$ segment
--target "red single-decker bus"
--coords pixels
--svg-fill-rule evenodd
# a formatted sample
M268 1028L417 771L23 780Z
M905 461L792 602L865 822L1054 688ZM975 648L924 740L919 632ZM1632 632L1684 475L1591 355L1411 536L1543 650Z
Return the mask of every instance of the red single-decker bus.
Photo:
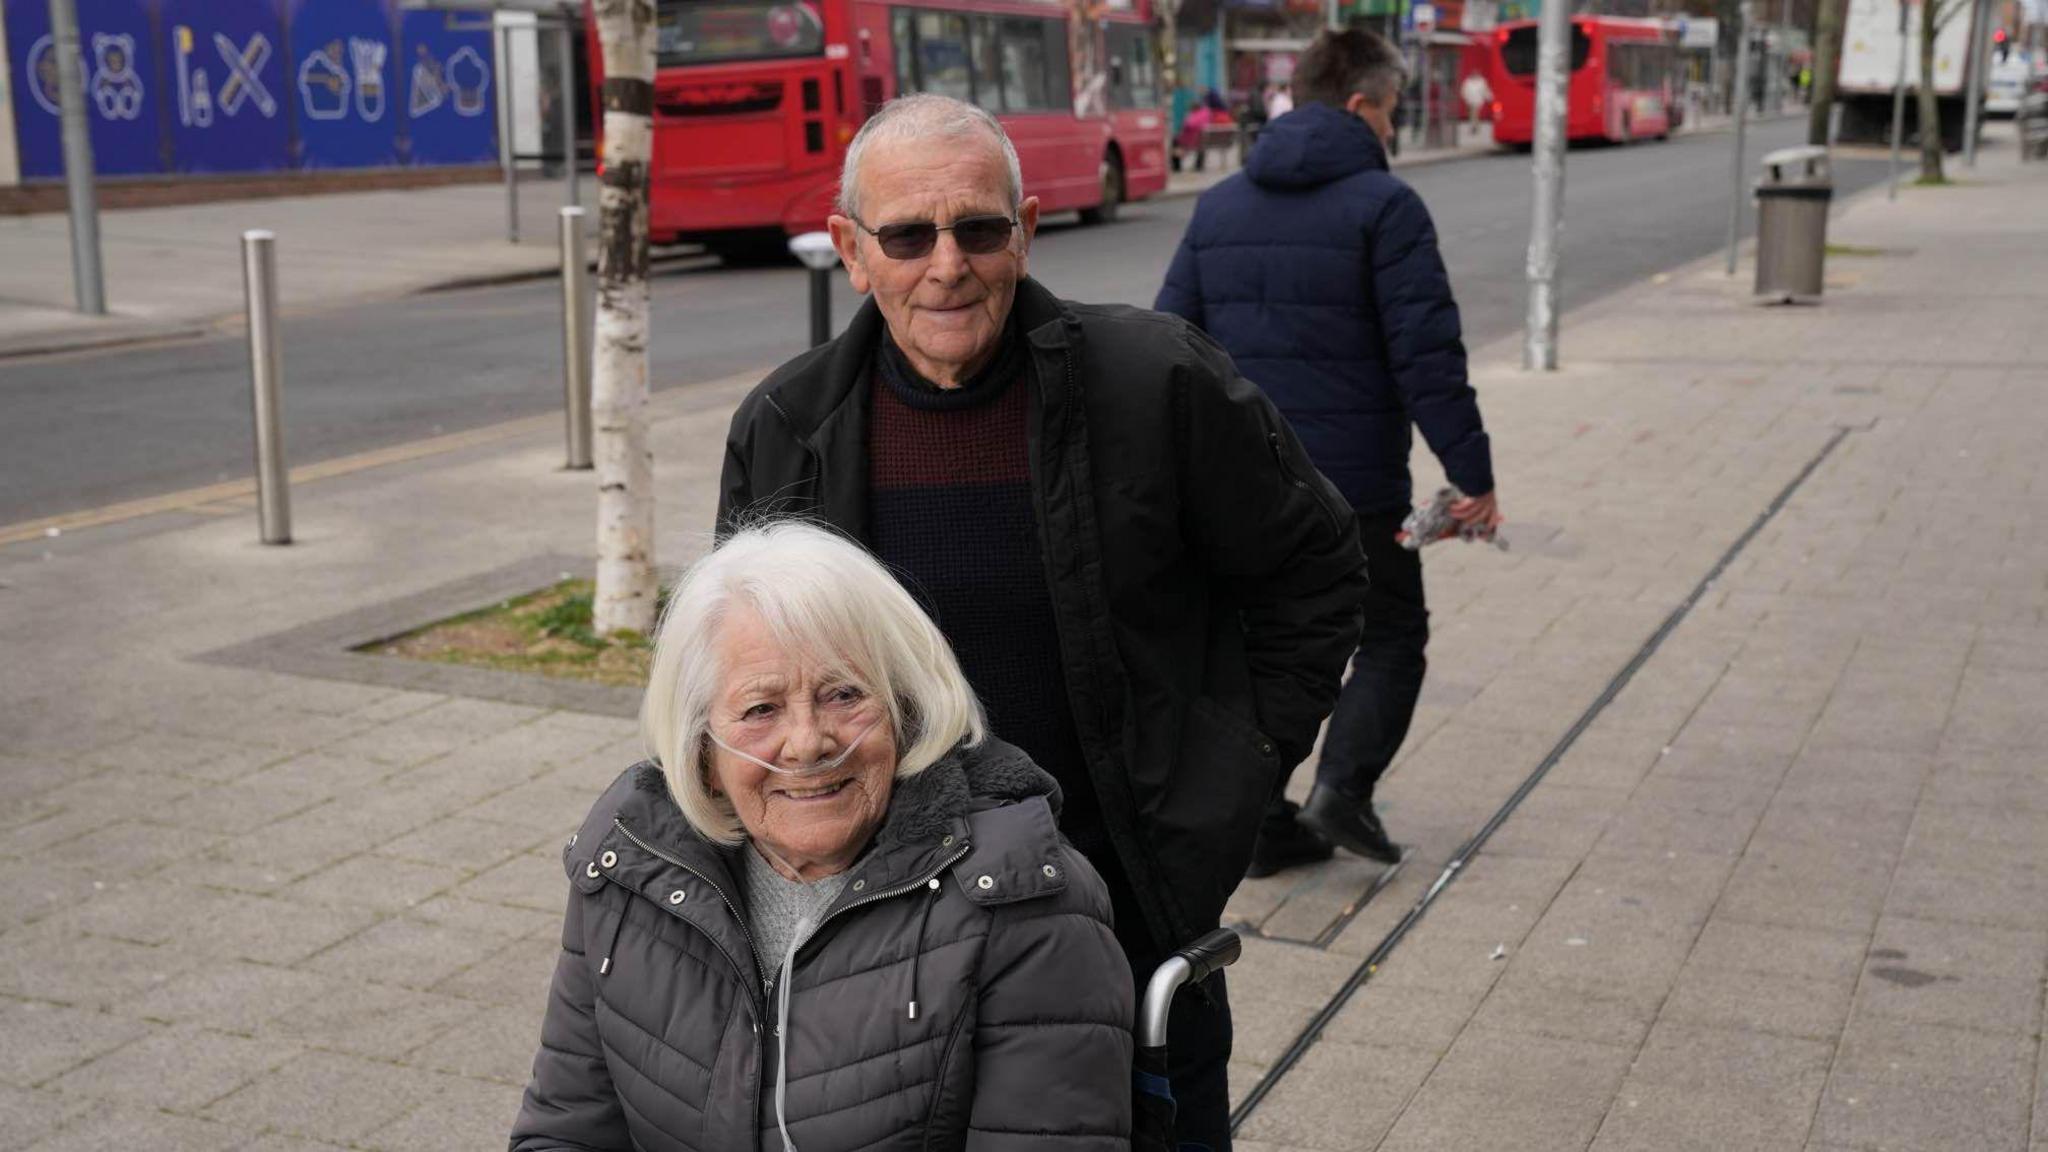
M1676 51L1666 28L1657 20L1576 15L1571 22L1566 132L1568 140L1625 142L1667 138L1679 122L1676 101L1678 78ZM1539 28L1533 20L1503 24L1493 35L1492 73L1494 136L1498 144L1526 147L1533 139Z
M761 255L780 250L786 236L822 228L830 212L846 147L867 115L898 94L933 91L971 102L997 115L1019 152L1027 195L1038 196L1043 212L1078 210L1090 223L1114 218L1119 203L1156 194L1166 186L1168 163L1157 58L1144 0L1092 5L1084 0L660 0L649 230L655 242L698 241L721 253Z

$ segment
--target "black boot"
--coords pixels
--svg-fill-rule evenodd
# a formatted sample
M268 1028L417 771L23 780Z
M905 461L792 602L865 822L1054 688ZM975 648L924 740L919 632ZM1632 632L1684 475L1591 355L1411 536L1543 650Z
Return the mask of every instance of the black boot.
M1255 841L1252 859L1246 873L1247 878L1263 878L1287 869L1332 859L1334 851L1330 842L1302 825L1297 818L1299 806L1287 801L1280 801L1267 811Z
M1401 858L1401 847L1390 839L1375 812L1369 796L1362 800L1354 800L1319 784L1312 791L1307 803L1300 811L1299 821L1303 826L1324 838L1355 853L1386 864L1396 864Z

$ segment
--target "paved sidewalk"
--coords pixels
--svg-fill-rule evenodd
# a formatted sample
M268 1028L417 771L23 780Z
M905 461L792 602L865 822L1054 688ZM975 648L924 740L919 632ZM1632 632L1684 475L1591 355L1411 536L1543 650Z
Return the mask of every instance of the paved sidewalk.
M2008 146L1991 148L1969 185L1858 200L1838 218L1834 240L1881 254L1834 260L1824 306L1766 309L1707 265L1683 270L1567 319L1563 373L1525 377L1504 344L1477 353L1515 549L1432 551L1433 671L1409 750L1385 785L1387 822L1416 855L1362 914L1342 915L1374 871L1347 863L1246 886L1235 911L1264 925L1233 977L1240 1094L1256 1082L1444 865L1839 427L1851 428L1248 1121L1243 1149L1765 1149L2048 1152L2040 1025L2048 941L2048 531L2048 166L2017 167ZM246 665L271 638L545 557L589 552L590 477L558 471L558 431L542 429L304 485L293 495L299 544L261 548L248 501L232 499L0 548L0 1125L30 1149L478 1149L500 1147L532 1054L565 891L557 849L598 789L637 754L631 722L559 708L289 675ZM680 563L703 546L726 413L751 381L740 378L656 399L662 557ZM201 658L241 644L242 667Z

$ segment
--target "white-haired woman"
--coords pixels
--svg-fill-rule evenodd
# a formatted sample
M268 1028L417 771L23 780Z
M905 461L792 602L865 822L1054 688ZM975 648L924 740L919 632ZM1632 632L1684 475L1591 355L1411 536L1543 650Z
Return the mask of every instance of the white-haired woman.
M1133 994L1101 879L1056 833L1057 787L1018 750L985 736L980 710L943 636L893 578L859 547L818 527L792 522L741 530L692 568L675 592L658 638L641 721L654 759L630 769L605 793L564 853L572 888L539 1054L511 1140L512 1150L934 1149L1127 1148Z

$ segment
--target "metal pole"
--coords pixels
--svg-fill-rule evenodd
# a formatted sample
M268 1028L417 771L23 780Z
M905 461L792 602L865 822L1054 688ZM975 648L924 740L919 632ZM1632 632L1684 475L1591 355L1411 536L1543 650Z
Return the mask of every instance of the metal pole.
M282 353L276 331L278 300L274 232L252 229L243 233L243 255L255 441L257 491L261 539L264 544L281 545L291 543L288 477L285 461L281 412Z
M830 288L832 267L810 269L810 346L816 347L828 342L831 338L830 301Z
M1539 28L1538 75L1533 160L1532 228L1526 267L1528 288L1523 365L1526 370L1554 371L1557 366L1558 307L1556 285L1563 207L1566 149L1566 89L1568 78L1568 46L1571 35L1570 6L1565 0L1551 0L1542 6Z
M1327 0L1326 9L1326 19L1327 27L1333 30L1341 29L1342 24L1340 13L1340 0Z
M581 206L563 206L559 212L563 333L566 452L566 468L573 470L592 468L591 372L592 368L592 295L589 284L585 226L586 212Z
M106 309L97 213L94 161L87 118L75 0L49 0L60 96L62 148L68 196L75 299L79 313L104 316Z
M1899 14L1899 51L1894 90L1894 98L1890 142L1888 181L1888 200L1896 200L1903 135L1903 120L1907 58L1908 4L1903 0L1898 0Z
M559 91L558 96L560 132L565 160L566 204L580 205L579 168L575 110L576 86L574 77L573 22L564 18L559 28Z
M1967 94L1964 155L1965 167L1975 168L1982 99L1988 60L1991 13L1987 0L1976 0L1972 5L1971 52L1966 73L1969 85Z
M1738 250L1741 234L1742 210L1744 204L1743 185L1746 156L1746 124L1749 105L1750 32L1751 4L1745 0L1739 7L1734 146L1726 260L1726 274L1732 276L1736 271Z
M1419 143L1422 148L1429 148L1434 142L1431 136L1435 107L1429 33L1423 31L1420 35L1421 47L1420 75L1421 111L1421 138Z
M508 243L520 243L520 228L513 113L508 84L512 74L511 43L510 28L500 25L497 29L498 69L497 98L501 131L501 154L504 170L508 216L507 229Z

